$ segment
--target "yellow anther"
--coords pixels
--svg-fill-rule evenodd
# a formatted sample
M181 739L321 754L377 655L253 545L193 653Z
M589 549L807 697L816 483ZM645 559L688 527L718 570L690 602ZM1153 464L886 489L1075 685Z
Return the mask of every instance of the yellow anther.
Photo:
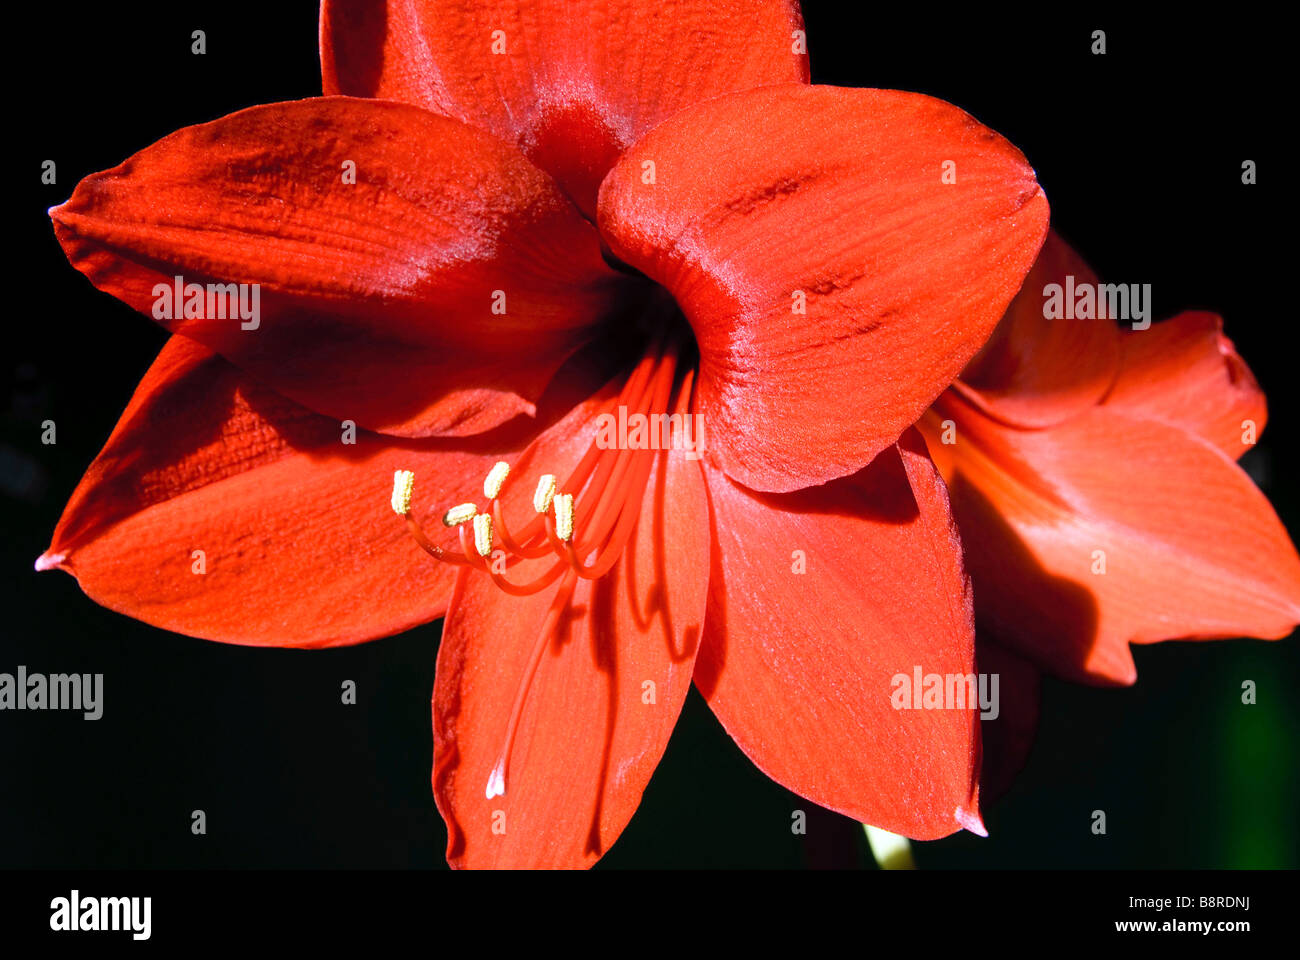
M487 514L480 514L473 517L473 526L475 549L481 557L488 557L492 551L493 529L492 517Z
M391 498L391 505L394 512L401 517L409 513L412 496L414 480L414 472L406 470L397 470L394 474L394 480Z
M554 501L556 534L561 541L568 542L572 540L574 521L574 499L572 494L558 494L554 496Z
M510 465L504 461L498 461L489 472L484 482L484 494L489 500L497 498L510 471Z
M442 521L445 527L454 527L475 518L478 508L472 503L463 503L451 508L444 514Z
M550 507L556 488L557 483L555 475L547 474L540 477L533 500L533 504L537 513L544 514Z

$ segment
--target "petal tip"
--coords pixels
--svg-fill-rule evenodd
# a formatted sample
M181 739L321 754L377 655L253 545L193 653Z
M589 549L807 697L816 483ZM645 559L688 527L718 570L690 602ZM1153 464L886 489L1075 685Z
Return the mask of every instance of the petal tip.
M45 552L38 557L34 564L34 569L39 572L57 568L66 561L67 555L63 553L53 553Z
M959 805L954 812L954 818L963 828L981 837L988 838L988 832L978 812L973 810L967 810Z

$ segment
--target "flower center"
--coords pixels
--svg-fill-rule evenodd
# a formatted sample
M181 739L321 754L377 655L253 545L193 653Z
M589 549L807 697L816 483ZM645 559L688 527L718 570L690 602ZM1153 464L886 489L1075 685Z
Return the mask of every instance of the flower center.
M502 750L486 788L488 799L505 793L511 754L520 718L541 659L562 621L579 579L596 580L613 570L634 533L657 455L669 433L654 435L664 439L654 447L623 435L611 440L608 421L673 424L669 410L687 410L695 372L688 369L674 391L680 351L675 339L660 338L630 373L619 395L601 408L590 445L562 484L550 472L538 478L533 499L534 516L516 530L509 529L499 500L512 478L508 462L498 461L484 480L485 507L469 501L449 508L441 518L445 527L457 529L460 550L444 549L434 544L410 511L415 474L405 470L395 472L391 508L405 520L410 535L434 560L467 568L462 575L483 575L507 595L531 596L560 581L521 677L503 739ZM510 565L549 558L552 563L529 581L517 582L506 575ZM531 462L530 450L521 459Z

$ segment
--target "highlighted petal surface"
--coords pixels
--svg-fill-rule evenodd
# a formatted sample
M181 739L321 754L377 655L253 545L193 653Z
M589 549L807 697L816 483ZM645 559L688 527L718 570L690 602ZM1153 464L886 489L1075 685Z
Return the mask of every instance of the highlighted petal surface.
M406 101L484 129L515 145L560 181L578 205L592 214L599 182L624 149L652 127L685 106L720 94L767 84L808 80L807 55L796 51L802 24L797 3L786 0L577 0L486 2L482 0L325 0L321 16L321 58L324 92Z
M708 508L700 466L675 450L652 454L656 459L633 540L615 567L599 581L580 580L559 631L548 643L525 701L502 795L487 798L487 783L499 758L515 698L555 589L529 597L507 597L481 573L469 573L456 584L439 652L434 700L434 793L449 830L448 862L459 867L586 867L607 851L629 820L664 749L689 686L705 612L709 550ZM550 447L534 460L537 467L576 460L592 435L581 433L582 447ZM509 577L519 583L530 579L552 560L525 563ZM517 487L530 496L536 478L531 476Z
M1070 314L1049 318L1045 316L1050 287L1056 284L1061 309L1067 290L1099 283L1096 274L1054 231L1049 234L1029 274L990 339L962 373L954 388L983 411L1010 424L1026 427L1046 426L1063 420L1098 403L1114 382L1119 370L1121 334L1113 318L1079 319Z
M948 394L922 423L932 452L949 485L978 599L978 615L1005 641L1042 666L1072 679L1131 684L1137 675L1127 645L1175 638L1283 637L1300 621L1300 559L1268 501L1231 458L1204 438L1107 404L1046 430L1018 430L1001 425ZM946 417L957 423L955 444L942 444L937 421Z
M353 643L397 633L443 615L452 586L449 568L432 562L413 542L389 505L395 469L411 469L417 474L415 514L425 521L467 490L475 490L501 450L519 450L539 427L532 421L471 440L398 441L359 429L348 444L338 422L314 413L260 385L198 343L173 336L146 375L109 440L73 494L38 569L58 567L74 575L88 595L102 605L164 629L199 637L239 644L314 647Z
M755 489L789 491L854 473L894 442L980 348L1020 285L1047 231L1047 204L1028 164L1013 146L952 105L916 94L779 84L719 98L688 108L655 128L623 157L602 185L598 223L614 254L670 289L692 324L701 352L697 407L709 424L710 456L728 475ZM956 182L943 182L947 162L955 164Z
M1267 419L1266 400L1251 371L1222 330L1222 319L1207 312L1186 312L1144 330L1127 331L1122 335L1123 363L1119 377L1105 405L1198 434L1235 459L1245 452L1263 429Z
M975 674L971 595L943 484L912 431L856 476L795 494L763 495L745 490L715 470L707 470L716 544L705 635L695 682L730 735L761 770L801 796L866 823L920 840L944 836L964 827L978 831L979 720L971 709L894 709L898 676Z
M98 287L217 352L253 376L313 410L376 430L405 436L464 435L485 431L520 413L528 413L557 368L587 337L608 306L616 280L601 258L597 236L547 175L491 136L409 105L328 97L257 107L178 131L112 169L83 179L67 202L51 211L57 235L72 263ZM246 321L203 291L199 317L172 299L176 275L186 283L245 284L249 307L256 284L260 316Z

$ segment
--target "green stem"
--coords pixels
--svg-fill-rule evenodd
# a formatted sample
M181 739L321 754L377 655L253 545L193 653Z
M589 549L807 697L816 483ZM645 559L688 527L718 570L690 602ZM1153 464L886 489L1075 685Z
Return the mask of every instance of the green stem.
M869 845L879 867L885 870L912 870L917 868L911 852L910 841L905 837L865 824L864 828Z

